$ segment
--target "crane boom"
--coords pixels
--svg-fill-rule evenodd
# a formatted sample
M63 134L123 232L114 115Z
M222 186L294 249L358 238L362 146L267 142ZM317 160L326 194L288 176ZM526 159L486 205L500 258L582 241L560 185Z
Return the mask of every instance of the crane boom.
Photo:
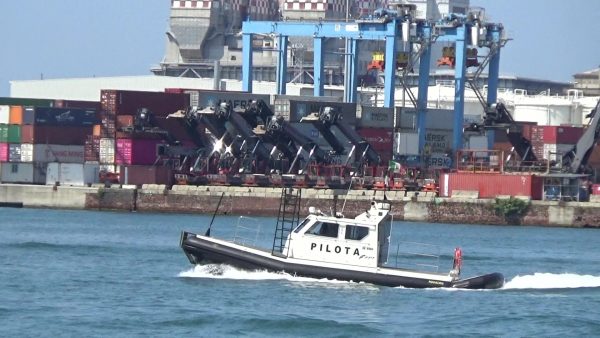
M600 99L594 109L586 117L590 118L586 130L580 138L574 148L563 156L562 161L563 168L567 168L572 173L577 173L581 172L587 163L592 152L592 151L597 143L600 136L600 115L598 111L600 108Z

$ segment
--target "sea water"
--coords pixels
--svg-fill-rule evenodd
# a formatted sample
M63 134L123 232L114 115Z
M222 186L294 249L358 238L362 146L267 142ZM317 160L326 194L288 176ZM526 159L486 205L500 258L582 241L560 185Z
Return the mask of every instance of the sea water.
M397 250L395 242L434 243L441 254L438 270L449 271L454 247L461 246L464 259L462 275L466 277L492 272L502 272L507 284L500 290L415 289L382 287L370 284L302 278L280 273L242 271L226 265L192 266L179 247L180 232L184 229L203 233L211 220L211 216L18 209L3 209L0 221L0 337L62 337L67 336L142 337L214 337L227 336L322 337L449 336L600 336L600 230L532 227L460 225L394 222L390 261ZM212 227L212 236L230 239L239 235L236 216L217 216ZM263 225L251 237L260 245L271 246L275 218L256 218L253 222Z

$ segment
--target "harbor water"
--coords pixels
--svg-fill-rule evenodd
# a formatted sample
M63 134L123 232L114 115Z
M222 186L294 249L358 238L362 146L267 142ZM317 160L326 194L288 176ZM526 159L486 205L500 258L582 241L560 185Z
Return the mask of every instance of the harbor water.
M309 279L274 273L240 271L228 266L192 266L178 246L181 229L204 233L212 216L19 209L3 209L0 224L0 337L32 337L94 336L109 337L162 336L169 337L272 336L276 337L427 336L600 336L600 231L593 229L460 225L394 222L391 261L396 251L395 242L405 241L437 244L442 256L439 263L439 271L449 271L454 247L461 246L464 258L463 277L492 272L503 272L507 284L500 290L475 291L444 289L412 289L383 287L361 283ZM212 227L212 236L230 239L236 235L236 216L218 216ZM269 246L275 221L272 217L253 220L263 225L254 240L259 244Z

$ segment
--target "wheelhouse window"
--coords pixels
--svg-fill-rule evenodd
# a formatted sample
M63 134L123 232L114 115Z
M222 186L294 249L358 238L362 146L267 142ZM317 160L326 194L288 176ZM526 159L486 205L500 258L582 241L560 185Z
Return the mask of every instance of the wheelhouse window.
M339 224L333 223L322 222L318 222L312 226L306 233L306 234L310 234L314 235L321 236L336 238L338 237Z
M294 230L295 233L298 233L308 222L309 224L310 219L311 218L307 218L303 220Z
M356 240L361 240L366 237L369 233L369 227L350 225L346 225L345 239Z

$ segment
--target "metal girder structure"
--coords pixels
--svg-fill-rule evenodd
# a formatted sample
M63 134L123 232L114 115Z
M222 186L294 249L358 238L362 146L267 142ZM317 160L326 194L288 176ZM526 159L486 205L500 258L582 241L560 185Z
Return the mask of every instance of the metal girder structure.
M247 21L242 24L243 45L242 90L252 92L252 38L254 34L267 34L278 37L279 50L277 94L285 94L287 67L287 37L314 36L314 96L322 96L324 92L323 45L325 38L346 38L346 87L345 102L356 102L357 94L356 78L357 70L358 40L385 40L384 98L383 107L393 108L395 102L397 45L399 40L409 44L411 52L415 43L420 45L419 53L412 57L420 57L419 74L419 90L416 108L418 116L419 147L423 150L425 143L425 126L431 52L430 44L434 41L455 43L455 116L453 124L453 149L462 149L462 134L464 114L464 93L466 81L467 53L467 46L490 48L487 104L490 108L496 103L500 60L500 49L503 45L502 36L502 24L482 23L477 15L462 16L453 14L438 22L413 20L410 15L387 16L383 19L370 19L351 22L289 22ZM415 35L411 36L411 25L416 26ZM481 31L485 28L485 37L480 38Z
M279 49L280 56L278 64L278 81L277 88L278 94L284 94L286 81L283 74L287 74L287 61L283 62L281 57L288 52L284 48L288 37L313 36L314 40L314 96L322 96L324 92L324 56L323 43L325 38L347 38L347 50L346 85L349 89L345 98L347 102L356 102L358 40L386 40L386 67L385 96L384 107L394 107L396 43L397 37L402 36L402 27L406 30L411 26L401 23L410 21L410 17L398 17L384 21L368 20L353 22L289 22L247 21L243 23L242 30L243 54L242 77L242 90L252 92L252 35L257 34L268 34L279 37L280 44Z
M506 43L501 39L503 28L502 24L486 23L481 23L478 17L451 15L434 26L435 33L439 42L453 42L455 45L455 87L453 133L452 149L461 149L463 140L462 134L464 117L464 97L465 85L468 80L466 76L467 62L467 46L479 48L486 47L490 49L489 55L488 80L487 109L489 109L495 106L497 99L497 94L499 74L500 56L500 48ZM480 40L480 36L482 28L485 28L485 37ZM420 73L420 79L424 75Z

